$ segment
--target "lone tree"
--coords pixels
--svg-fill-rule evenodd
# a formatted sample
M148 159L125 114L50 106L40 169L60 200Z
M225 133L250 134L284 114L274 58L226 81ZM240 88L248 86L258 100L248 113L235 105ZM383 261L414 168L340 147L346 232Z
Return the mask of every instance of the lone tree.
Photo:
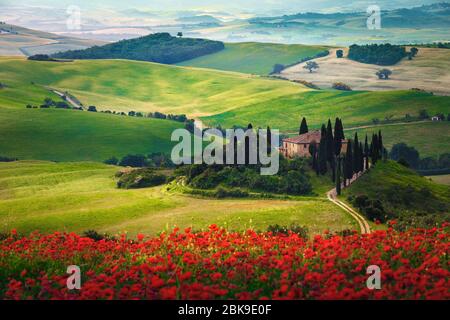
M412 57L414 57L418 54L419 50L418 48L414 47L412 48L411 48L410 52Z
M307 122L305 117L302 118L304 119L302 119L299 131L299 135L301 135L309 132L308 127Z
M313 61L309 61L305 63L307 64L302 68L309 70L309 71L311 74L313 70L318 69L320 68L317 62Z
M388 69L382 69L378 71L377 70L376 74L380 80L381 79L388 80L390 75L392 75L392 71Z
M337 58L343 58L344 53L343 50L340 49L336 51L336 54Z
M183 38L183 33L182 32L178 32L177 35L177 37L181 38L182 36Z
M273 68L272 74L278 74L282 72L285 68L286 67L282 64L275 64Z

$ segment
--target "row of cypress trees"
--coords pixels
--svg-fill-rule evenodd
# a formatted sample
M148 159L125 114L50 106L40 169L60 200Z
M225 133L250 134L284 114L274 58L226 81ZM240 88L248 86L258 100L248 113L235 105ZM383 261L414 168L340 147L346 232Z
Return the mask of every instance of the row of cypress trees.
M372 135L370 145L367 134L363 145L359 140L357 132L353 139L346 141L342 121L340 118L336 118L334 128L332 126L330 118L326 126L323 124L321 128L321 137L319 146L314 143L310 144L309 151L312 157L312 166L318 175L324 175L331 169L333 183L336 182L336 189L340 195L342 180L346 186L347 182L353 178L354 174L361 173L369 168L369 163L376 164L377 161L387 157L387 151L384 147L381 131ZM299 133L304 134L308 132L307 120L303 118L300 126ZM347 142L347 147L344 155L342 152L343 142Z

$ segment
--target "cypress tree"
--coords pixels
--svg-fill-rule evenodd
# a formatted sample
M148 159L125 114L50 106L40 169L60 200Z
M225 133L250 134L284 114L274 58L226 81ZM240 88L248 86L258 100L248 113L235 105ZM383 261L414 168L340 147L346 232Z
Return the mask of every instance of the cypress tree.
M345 170L346 174L345 178L348 179L352 179L353 175L353 152L352 143L351 139L348 143L348 145L346 157Z
M379 159L379 141L378 136L377 134L373 134L372 140L371 155L372 164L374 164L374 166Z
M347 187L347 178L346 180L347 174L346 167L347 159L345 155L342 158L341 164L342 170L342 175L343 183L344 187Z
M307 122L305 117L302 118L304 119L302 119L299 131L299 135L301 135L309 132L308 127Z
M359 162L359 168L358 166L359 172L364 172L364 148L362 142L360 142L359 147L359 158L358 156Z
M353 173L358 173L359 171L359 157L360 153L359 148L359 144L358 135L356 131L354 139L354 143L353 148L354 146L353 153Z
M336 189L337 195L341 195L341 158L339 155L337 158L336 181Z
M319 171L322 175L326 174L327 170L327 131L325 125L322 125L321 132L321 139L319 147L318 158Z
M341 131L341 122L339 118L336 118L335 122L334 133L334 144L335 152L336 156L339 156L341 152L342 148L342 140L343 140Z
M249 137L245 137L245 163L246 165L250 164L250 151L251 153L250 146ZM247 128L248 130L252 130L253 128L252 124L249 124Z
M329 118L326 130L326 134L327 152L327 159L331 166L334 159L335 153L334 143L333 132L331 121Z
M272 149L271 130L269 126L267 128L267 153L270 154L271 154Z
M316 158L317 152L317 144L314 142L309 145L309 152L312 158L313 162L312 161L312 166L314 170L317 170L317 156Z
M369 153L370 151L368 143L368 137L366 133L365 140L364 150L365 166L365 170L368 170L369 168Z

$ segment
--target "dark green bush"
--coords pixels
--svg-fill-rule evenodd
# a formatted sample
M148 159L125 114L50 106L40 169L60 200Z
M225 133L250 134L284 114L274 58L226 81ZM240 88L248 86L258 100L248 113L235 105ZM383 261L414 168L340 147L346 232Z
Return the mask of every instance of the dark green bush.
M222 187L220 187L216 190L215 195L215 197L220 199L225 198L245 198L249 196L248 192L240 190L241 189L226 189Z
M88 230L83 232L83 236L91 239L95 241L108 240L112 240L115 238L105 233L101 234L94 230Z
M131 189L146 188L161 185L167 183L167 178L165 175L157 173L152 169L146 168L142 168L144 169L140 169L129 171L131 172L122 173L117 183L118 188L125 189Z

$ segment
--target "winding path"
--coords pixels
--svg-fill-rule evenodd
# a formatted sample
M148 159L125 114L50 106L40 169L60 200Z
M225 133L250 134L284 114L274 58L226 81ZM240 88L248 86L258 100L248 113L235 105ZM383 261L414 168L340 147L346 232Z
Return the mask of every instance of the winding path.
M336 205L343 209L344 210L352 216L357 222L359 226L362 235L363 234L367 234L371 233L371 230L369 225L366 219L360 214L355 210L345 203L339 200L337 196L337 193L336 188L334 188L328 192L327 193L327 198ZM363 175L361 174L357 175L356 173L355 175L350 181L348 185L349 185L355 181L360 177Z
M49 88L47 89L56 94L62 98L66 97L65 98L65 100L74 107L79 108L83 108L83 106L76 101L70 97L70 95L64 93L54 89Z

